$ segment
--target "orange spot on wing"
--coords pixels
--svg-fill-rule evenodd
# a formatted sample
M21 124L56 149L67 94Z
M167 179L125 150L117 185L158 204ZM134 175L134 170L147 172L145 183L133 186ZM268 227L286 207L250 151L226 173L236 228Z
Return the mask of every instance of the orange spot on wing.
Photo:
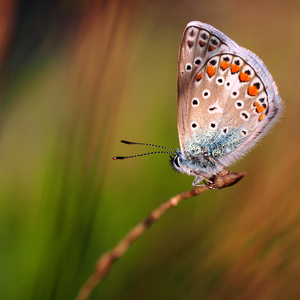
M228 62L222 61L220 64L221 68L224 70L228 68L229 64Z
M264 114L261 114L259 117L259 121L263 121L261 120L264 118Z
M202 47L206 45L207 44L203 41L200 41L200 46L202 46Z
M210 65L207 67L207 72L210 78L211 77L214 75L215 75L216 69L217 68Z
M238 73L236 72L240 71L241 67L235 64L234 63L231 67L231 72L234 73Z
M241 72L240 75L240 80L243 82L248 82L250 80L250 76L246 73Z
M258 102L254 102L253 104L254 106L258 106L260 104Z
M249 86L248 89L248 94L252 96L254 96L258 94L258 90L256 86Z
M196 78L197 81L200 81L202 77L202 72L198 74Z
M256 111L257 113L261 113L264 109L264 107L260 105L261 106L257 106Z
M210 47L209 45L209 51L212 51L216 49L217 48L211 45Z

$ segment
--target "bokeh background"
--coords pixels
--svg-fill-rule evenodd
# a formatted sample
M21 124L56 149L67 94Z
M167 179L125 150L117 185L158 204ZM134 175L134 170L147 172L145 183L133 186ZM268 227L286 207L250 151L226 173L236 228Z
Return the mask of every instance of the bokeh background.
M0 299L74 299L80 288L91 273L100 254L114 247L123 236L153 209L173 195L190 189L193 178L172 171L166 154L113 162L112 156L143 153L152 150L147 147L123 145L121 139L152 143L175 148L179 146L176 123L177 104L177 56L183 30L189 21L198 20L215 26L241 45L252 50L262 58L276 81L286 108L282 119L252 152L230 170L247 171L247 176L235 186L219 191L210 191L184 202L170 211L130 248L126 255L114 265L109 275L93 292L91 299L300 299L300 255L300 93L299 86L300 46L300 2L291 0L282 1L158 0L58 0L54 1L11 0L0 2L0 255Z

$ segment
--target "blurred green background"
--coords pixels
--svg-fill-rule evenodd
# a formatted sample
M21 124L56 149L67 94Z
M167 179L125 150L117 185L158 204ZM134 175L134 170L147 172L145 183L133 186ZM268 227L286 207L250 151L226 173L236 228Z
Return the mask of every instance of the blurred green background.
M263 59L277 83L287 110L281 120L253 151L230 170L247 171L247 176L235 186L219 191L210 191L184 202L170 211L130 248L123 258L116 262L109 275L93 292L91 299L300 299L300 154L300 97L298 69L300 65L300 2L291 0L281 1L159 0L102 0L60 0L54 1L13 0L0 2L0 234L0 299L74 299L80 288L91 273L100 254L114 247L123 236L152 210L172 196L190 189L193 178L175 172L170 168L166 154L113 162L112 156L144 153L152 148L120 144L121 139L159 144L173 148L179 147L176 122L177 106L177 56L183 30L189 21L198 20L215 26L241 45L250 49Z

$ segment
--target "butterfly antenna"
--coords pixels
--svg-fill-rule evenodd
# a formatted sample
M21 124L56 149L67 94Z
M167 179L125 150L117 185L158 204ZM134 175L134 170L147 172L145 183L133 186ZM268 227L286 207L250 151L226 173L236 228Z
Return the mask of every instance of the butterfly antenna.
M151 154L166 153L170 154L174 154L173 152L163 151L160 151L156 152L152 152L141 154L129 156L119 156L113 157L113 160L119 160L131 158L143 156Z
M139 145L150 146L162 148L170 151L160 151L145 153L136 155L128 156L121 156L113 157L113 160L118 160L131 158L143 156L153 154L163 153L172 154L174 155L176 152L176 151L170 148L162 146L152 144L144 143L140 143L123 140L121 140L121 142L129 145ZM173 152L170 152L171 151Z
M132 145L139 145L150 146L157 147L172 151L175 153L176 153L176 151L170 148L162 146L151 144L146 143L142 143L132 142L124 140L121 140L122 143ZM156 152L159 153L164 153L164 152ZM166 152L165 153L169 153L170 152Z

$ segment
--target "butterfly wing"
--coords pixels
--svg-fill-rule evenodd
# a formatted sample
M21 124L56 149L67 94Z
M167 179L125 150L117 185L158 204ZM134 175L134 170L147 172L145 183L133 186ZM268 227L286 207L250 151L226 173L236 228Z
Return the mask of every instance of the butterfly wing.
M224 51L229 50L229 46L224 43L224 39L222 39L223 34L221 32L214 30L210 25L195 21L189 23L186 28L183 35L180 47L178 63L178 117L177 121L181 150L183 150L186 146L186 137L191 135L190 124L188 126L188 115L191 107L190 102L192 85L196 81L200 80L202 75L200 71L203 67L206 61L212 56L216 49L219 49ZM211 34L212 31L215 31L215 35Z
M240 157L255 144L261 134L266 132L266 128L270 126L277 117L281 102L275 83L263 62L252 52L239 46L224 34L211 26L200 22L192 22L187 25L180 47L178 66L178 129L181 151L186 159L191 156L204 155L214 157L223 165L228 165Z

